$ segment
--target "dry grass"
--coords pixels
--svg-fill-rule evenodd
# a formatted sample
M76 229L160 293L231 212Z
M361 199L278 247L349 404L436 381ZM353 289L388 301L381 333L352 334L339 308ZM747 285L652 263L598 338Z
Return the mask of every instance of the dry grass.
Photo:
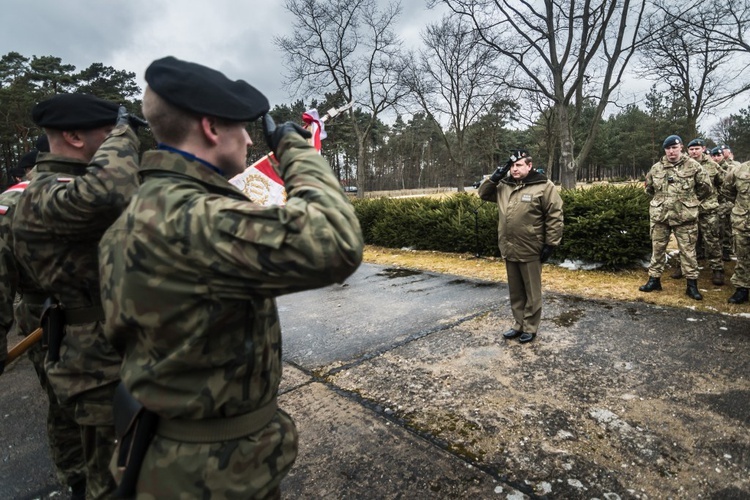
M726 285L719 287L710 284L711 271L707 266L702 270L698 282L704 301L695 301L685 296L685 279L674 280L669 277L672 270L668 269L662 279L663 292L642 293L638 289L648 278L646 269L612 272L597 270L592 271L570 270L554 265L545 265L543 273L543 289L594 299L606 299L645 302L663 306L683 307L701 311L735 314L750 314L750 304L736 305L726 303L728 298L734 291L734 287L728 282L734 267L734 262L726 262L725 267ZM364 260L370 263L445 273L476 279L507 282L503 259L487 258L476 258L470 254L455 254L431 251L400 250L367 245L365 249Z

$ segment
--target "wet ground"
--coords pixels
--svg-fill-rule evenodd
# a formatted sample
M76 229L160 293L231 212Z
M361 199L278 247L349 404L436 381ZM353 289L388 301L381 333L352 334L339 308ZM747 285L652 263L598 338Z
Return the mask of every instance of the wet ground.
M453 276L364 265L345 285L287 296L279 300L286 363L279 404L295 418L300 434L300 455L283 486L284 498L583 498L587 499L668 498L750 499L750 319L652 306L637 302L592 301L559 294L546 294L542 327L535 342L523 346L500 336L511 324L506 285L464 280ZM28 360L1 377L0 406L0 497L33 498L56 490L44 447L41 396Z

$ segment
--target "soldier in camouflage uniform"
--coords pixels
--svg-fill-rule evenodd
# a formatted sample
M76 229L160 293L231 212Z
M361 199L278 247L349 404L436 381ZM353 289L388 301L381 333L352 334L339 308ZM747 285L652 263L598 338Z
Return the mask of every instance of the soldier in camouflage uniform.
M731 214L733 205L732 201L720 199L721 206L720 209L722 248L722 260L731 262L733 234L731 218ZM718 154L713 158L718 158L717 162L723 177L736 168L739 168L741 164L734 159L731 150L728 145L721 145L714 149L714 151L718 150Z
M737 168L730 171L724 179L721 194L726 200L734 202L731 214L731 220L733 231L734 248L737 259L736 267L730 281L736 288L735 293L728 299L729 303L739 304L748 302L748 290L750 286L750 162L745 162Z
M103 313L99 292L98 241L105 230L120 214L137 188L137 154L139 142L123 107L118 120L118 104L82 94L59 94L36 105L32 111L32 118L48 135L51 153L38 155L36 176L19 199L13 221L14 251L20 267L45 294L55 300L64 311L64 324L45 332L51 345L44 363L49 381L60 403L74 406L75 419L79 426L85 461L87 498L106 498L116 486L107 466L114 450L114 435L112 405L113 392L119 379L120 356L103 336ZM53 349L53 337L59 341L59 349Z
M705 151L705 142L701 139L694 139L688 145L688 155L703 166L711 181L715 191L700 203L699 210L698 228L699 240L697 246L702 247L707 260L712 271L712 284L719 286L724 285L724 270L722 258L718 192L720 188L723 177L716 162L712 161ZM681 266L678 258L678 269L670 276L674 279L679 279L683 277Z
M324 158L303 137L309 133L290 123L277 127L267 114L263 117L268 142L280 164L279 170L289 196L286 206L259 206L226 180L246 169L247 148L252 144L245 127L269 110L267 98L244 81L233 81L207 67L168 57L153 62L147 69L143 111L159 144L158 150L145 153L141 165L142 186L127 210L105 234L99 246L107 335L125 354L121 373L124 389L145 409L137 426L123 436L112 472L124 467L119 492L145 498L278 498L280 481L289 471L297 455L297 432L290 416L277 408L276 397L282 370L280 326L274 297L344 281L361 263L363 242L356 214ZM158 418L152 442L138 439L138 428L145 425L146 415ZM139 459L134 451L146 443Z
M712 194L713 188L708 175L701 165L682 152L683 143L679 136L671 135L663 143L665 155L660 162L652 166L646 177L645 190L652 198L649 209L652 246L652 255L649 267L649 281L640 287L639 291L648 292L662 289L660 279L666 265L666 250L670 236L674 232L681 257L681 269L687 280L686 294L696 300L703 300L697 287L698 269L696 254L699 206L701 202Z
M13 253L13 242L11 228L11 219L18 199L30 181L24 181L8 189L0 197L0 374L2 373L7 347L6 337L15 317L15 331L25 337L39 326L42 307L45 296L28 277L20 272ZM57 400L44 370L44 351L38 342L27 351L41 385L48 397L47 418L47 434L50 451L57 470L58 480L71 488L72 498L82 500L85 496L85 479L80 430L74 419L73 405L62 405ZM33 150L24 156L19 164L20 168L25 169L24 160L29 160L32 167L36 161L38 150ZM20 299L14 306L15 293L18 292ZM33 177L35 170L28 174L29 179Z

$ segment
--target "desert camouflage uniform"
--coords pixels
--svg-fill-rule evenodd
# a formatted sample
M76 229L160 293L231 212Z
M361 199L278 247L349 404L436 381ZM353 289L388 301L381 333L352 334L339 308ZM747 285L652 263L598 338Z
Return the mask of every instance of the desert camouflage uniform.
M65 307L67 323L58 362L45 361L47 376L60 403L75 405L75 420L79 424L86 462L87 498L104 498L114 489L114 481L107 467L114 448L112 404L113 391L119 379L120 356L104 337L99 287L98 244L102 234L124 209L137 188L137 150L139 142L134 132L123 124L114 129L89 164L50 153L41 153L37 160L38 173L19 200L13 222L15 253L20 266L45 293L56 298Z
M673 164L664 156L661 161L653 165L646 177L646 193L653 198L650 203L650 228L652 243L652 255L649 267L649 277L660 278L666 263L666 249L669 242L670 233L674 232L681 258L682 273L688 279L698 279L698 270L696 252L699 206L701 202L712 194L713 188L709 176L699 163L683 153L677 162Z
M15 317L15 331L20 335L25 337L38 328L44 294L33 285L28 278L20 273L12 251L13 243L11 228L11 219L18 199L28 183L27 181L10 188L0 196L0 258L0 359L5 359L7 348L6 338ZM67 486L80 487L85 479L80 430L74 419L74 408L70 405L61 405L57 400L48 381L44 368L44 353L39 342L30 348L27 352L33 364L41 386L47 394L48 399L47 416L47 433L49 446L59 481ZM16 291L20 296L20 300L14 305Z
M138 498L261 498L275 490L297 456L297 432L291 417L274 406L282 370L280 326L274 296L325 286L346 279L361 263L363 240L355 212L325 160L301 136L286 134L279 145L280 171L289 195L287 205L263 207L249 201L243 193L204 164L174 151L159 150L145 153L141 164L142 186L128 209L103 237L99 248L107 337L125 350L121 379L130 393L163 421L206 425L209 419L223 421L271 407L270 422L255 432L195 442L188 435L173 441L158 432L147 451L137 482Z
M702 240L705 257L712 271L723 271L723 265L721 251L721 223L719 214L720 202L719 204L718 193L723 179L723 175L720 170L719 165L704 153L699 161L701 165L706 171L712 183L714 190L711 195L701 201L699 208L699 217L698 221L699 235Z
M739 168L733 169L725 177L721 192L722 196L729 201L734 201L731 216L735 253L737 260L736 266L730 282L736 287L750 288L750 162L744 162Z
M724 255L728 255L732 253L732 232L731 213L734 202L724 199L720 194L719 199L720 205L719 209L720 229L720 235L722 251ZM725 178L727 174L735 169L740 167L740 163L734 160L724 159L718 163L721 177Z

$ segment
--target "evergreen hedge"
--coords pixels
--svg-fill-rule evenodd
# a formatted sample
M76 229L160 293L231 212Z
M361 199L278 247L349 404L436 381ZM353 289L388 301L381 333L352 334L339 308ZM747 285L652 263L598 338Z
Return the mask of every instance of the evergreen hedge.
M387 198L357 199L353 201L363 232L365 243L392 248L407 248L459 253L472 253L485 256L500 256L497 244L497 209L495 204L484 202L474 195L461 193L441 199L427 197L392 199ZM565 221L563 240L554 257L559 260L570 259L603 264L606 268L617 269L633 266L648 257L651 249L648 212L648 197L640 186L613 186L605 185L582 189L562 191Z

